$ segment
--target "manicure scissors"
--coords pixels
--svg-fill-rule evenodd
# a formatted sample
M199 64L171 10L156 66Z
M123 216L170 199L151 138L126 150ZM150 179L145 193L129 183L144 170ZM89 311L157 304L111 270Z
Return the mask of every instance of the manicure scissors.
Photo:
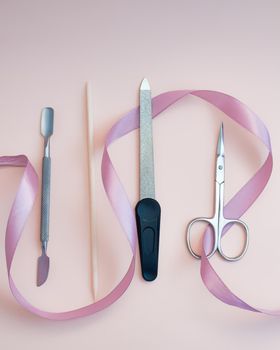
M217 147L216 158L216 168L215 191L215 209L214 216L210 218L200 217L195 219L190 222L187 228L187 233L186 240L188 249L194 258L200 259L202 257L193 251L191 243L191 231L194 224L199 222L203 222L208 224L212 227L214 236L213 239L213 246L211 252L206 256L209 258L217 251L225 260L230 261L236 261L242 258L246 252L248 247L249 239L249 230L247 224L242 221L238 219L229 219L224 217L224 180L225 176L224 167L225 162L224 151L224 139L223 124L221 124ZM223 231L227 225L231 225L236 224L240 226L244 230L245 239L243 247L241 251L238 255L231 257L226 255L223 251L221 242L222 236Z

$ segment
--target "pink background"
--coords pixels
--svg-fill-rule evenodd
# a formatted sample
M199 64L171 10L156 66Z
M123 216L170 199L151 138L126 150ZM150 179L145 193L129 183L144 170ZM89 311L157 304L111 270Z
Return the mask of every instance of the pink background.
M251 240L248 253L239 263L229 264L216 257L211 261L229 286L239 295L255 305L275 308L280 306L279 213L278 198L280 193L279 170L280 149L279 64L280 4L275 0L216 1L188 0L95 1L77 0L44 1L40 0L0 0L0 41L1 45L0 86L0 155L27 154L37 170L41 174L42 140L39 131L41 108L52 105L55 110L55 133L52 139L52 187L51 228L49 250L51 268L48 282L41 289L35 286L36 263L39 252L39 196L18 249L13 269L14 280L30 302L47 310L60 311L82 306L91 302L88 198L85 114L85 80L92 80L94 97L97 175L96 179L98 218L97 225L100 281L99 296L107 294L125 272L129 261L129 248L104 193L100 178L100 159L105 136L111 126L122 115L138 103L138 87L143 77L147 77L151 83L153 95L169 90L189 88L210 89L224 91L241 99L262 117L271 133L275 162L273 175L264 193L243 218L250 226ZM145 283L140 276L139 263L131 286L121 299L109 308L88 318L64 322L54 322L42 319L28 313L17 304L9 292L5 268L4 241L6 221L22 169L0 169L0 279L0 349L17 349L22 346L30 349L143 349L199 349L274 348L280 342L279 319L246 312L224 305L210 295L200 280L198 263L185 250L185 227L194 216L212 214L214 154L220 121L224 121L226 149L226 199L230 198L260 166L266 155L260 143L216 110L194 98L188 98L174 106L154 122L154 141L156 165L156 193L162 208L162 221L159 276L155 283ZM111 147L111 156L134 206L138 198L137 135L135 131ZM237 243L229 240L227 244L237 248Z

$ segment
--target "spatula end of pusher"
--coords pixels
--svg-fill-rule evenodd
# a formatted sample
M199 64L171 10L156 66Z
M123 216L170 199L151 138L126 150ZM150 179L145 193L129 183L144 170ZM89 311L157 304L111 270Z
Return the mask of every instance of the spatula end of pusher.
M46 279L47 281L49 270L49 258L46 253L46 251L44 248L42 251L42 255L38 258L37 267L37 285L38 287L45 283Z

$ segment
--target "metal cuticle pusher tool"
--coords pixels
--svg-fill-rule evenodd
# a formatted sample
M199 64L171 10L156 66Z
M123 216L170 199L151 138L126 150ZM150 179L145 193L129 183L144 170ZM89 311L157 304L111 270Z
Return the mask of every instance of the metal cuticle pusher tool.
M37 286L44 284L48 277L49 269L49 258L47 255L47 248L49 237L50 196L51 163L50 150L50 138L53 133L53 128L54 112L52 108L47 107L42 110L41 121L41 133L44 138L44 152L42 168L42 186L41 209L41 215L40 236L42 251L42 255L38 258L37 275Z

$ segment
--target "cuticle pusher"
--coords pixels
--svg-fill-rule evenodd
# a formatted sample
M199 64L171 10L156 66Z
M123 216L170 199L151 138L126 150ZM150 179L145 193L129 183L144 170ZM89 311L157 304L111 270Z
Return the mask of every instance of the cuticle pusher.
M51 107L47 107L42 110L41 119L41 133L44 138L44 152L42 168L42 186L41 209L40 242L41 240L42 255L38 258L37 269L37 286L41 286L46 281L48 277L49 267L49 258L47 255L47 246L49 238L49 226L50 204L50 190L51 168L50 145L50 138L53 133L53 129L54 111Z

